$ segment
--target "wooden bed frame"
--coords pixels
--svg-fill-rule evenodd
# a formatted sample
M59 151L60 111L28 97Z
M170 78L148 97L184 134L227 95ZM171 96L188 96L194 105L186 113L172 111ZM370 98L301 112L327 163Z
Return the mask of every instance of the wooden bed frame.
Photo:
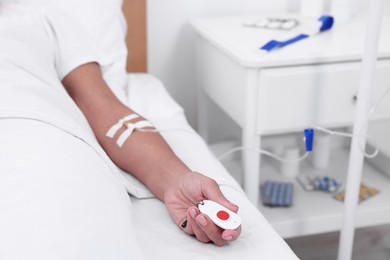
M147 35L146 12L146 0L124 0L123 11L127 21L127 25L128 29L127 33L126 42L128 50L127 69L128 72L147 72Z

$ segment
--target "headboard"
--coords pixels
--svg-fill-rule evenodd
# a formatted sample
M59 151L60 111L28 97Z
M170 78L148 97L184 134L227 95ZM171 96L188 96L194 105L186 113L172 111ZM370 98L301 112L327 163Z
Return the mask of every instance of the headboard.
M146 0L124 0L123 11L127 21L128 28L126 40L128 50L127 69L128 72L147 72L147 36L146 29L147 31L146 22Z

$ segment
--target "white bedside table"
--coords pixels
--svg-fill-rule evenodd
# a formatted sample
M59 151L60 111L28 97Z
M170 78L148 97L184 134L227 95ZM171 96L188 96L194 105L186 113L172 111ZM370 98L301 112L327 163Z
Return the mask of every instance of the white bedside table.
M200 19L192 23L199 36L197 42L197 77L199 88L242 128L242 145L249 148L258 149L261 145L261 135L302 131L310 125L319 125L325 127L339 127L352 125L355 108L354 99L359 82L360 65L364 41L366 21L362 18L343 24L335 24L331 30L309 38L270 53L262 53L257 49L270 40L285 40L300 33L299 27L289 31L283 31L245 27L241 24L250 17L221 17ZM380 42L374 96L376 100L389 88L390 80L390 19L384 17ZM252 202L257 206L259 201L260 157L257 153L243 151L243 188ZM202 136L207 134L207 112L202 104L199 104L199 131ZM377 120L390 118L390 97L381 104L382 109L376 112L372 119Z

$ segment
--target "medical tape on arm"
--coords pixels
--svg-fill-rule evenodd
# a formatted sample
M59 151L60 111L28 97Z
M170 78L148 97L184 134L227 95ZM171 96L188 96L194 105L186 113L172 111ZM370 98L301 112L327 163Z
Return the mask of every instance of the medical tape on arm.
M123 125L126 121L130 121L131 120L140 117L136 114L131 114L129 115L124 117L119 120L118 121L118 122L111 127L106 134L107 137L112 138L114 137L117 132Z
M125 122L122 124L127 128L120 136L116 142L119 147L122 147L126 140L128 139L135 129L138 129L146 127L153 127L153 126L149 121L145 120L135 123Z

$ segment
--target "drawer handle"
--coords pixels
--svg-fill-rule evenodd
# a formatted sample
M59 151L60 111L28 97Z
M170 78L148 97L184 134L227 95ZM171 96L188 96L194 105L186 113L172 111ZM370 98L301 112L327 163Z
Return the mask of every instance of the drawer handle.
M358 95L356 94L355 93L352 97L352 103L355 104L357 103Z

